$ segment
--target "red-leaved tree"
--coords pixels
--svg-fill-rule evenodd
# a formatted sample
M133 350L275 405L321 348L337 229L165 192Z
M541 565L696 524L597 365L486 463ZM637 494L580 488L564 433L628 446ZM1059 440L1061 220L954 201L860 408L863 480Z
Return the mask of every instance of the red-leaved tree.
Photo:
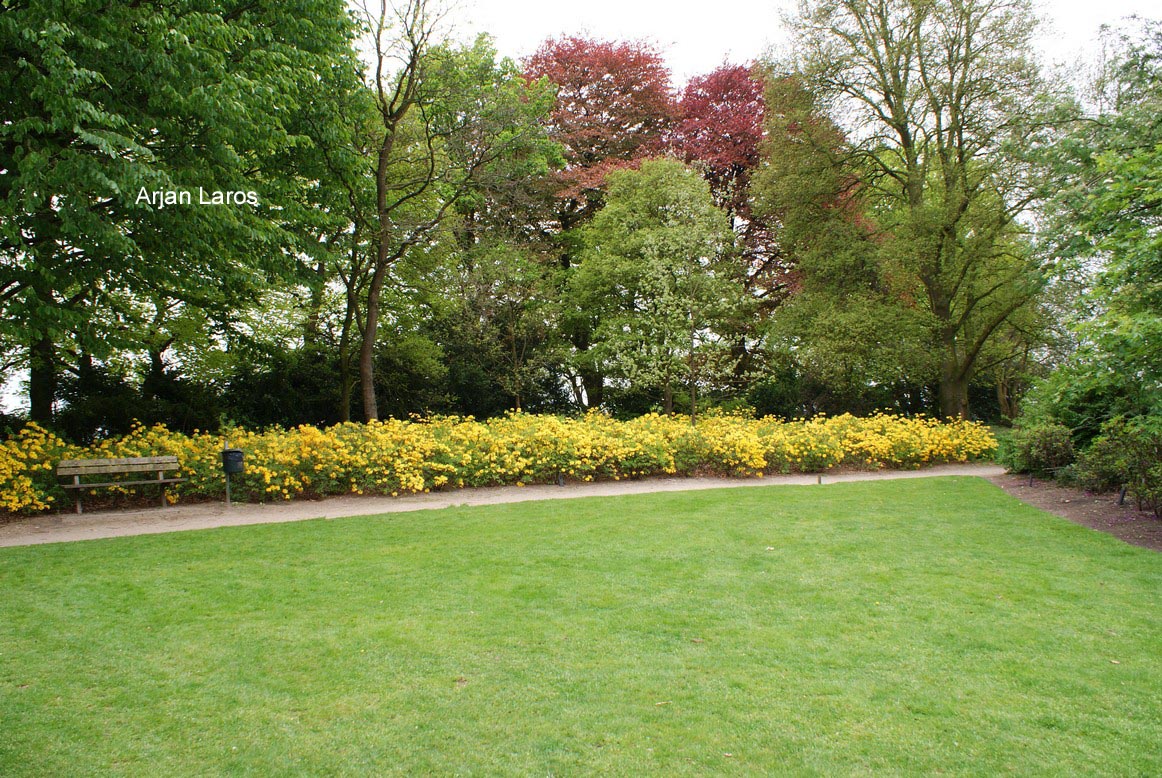
M670 80L670 73L658 51L643 42L610 42L575 36L547 40L524 62L526 79L546 78L558 86L556 102L549 118L549 136L562 145L566 166L547 182L545 223L550 224L558 240L559 261L566 270L575 262L573 231L587 222L601 206L605 177L615 169L637 166L644 159L665 152L667 138L678 113ZM603 404L605 379L600 362L591 357L590 345L597 322L592 311L566 304L561 323L562 333L574 347L573 365L576 372L569 376L576 399L590 408Z
M679 103L679 118L669 138L671 152L702 170L717 204L730 215L737 237L738 256L744 265L746 286L757 301L760 315L775 308L795 286L793 268L778 246L777 236L766 221L753 212L750 188L751 176L760 163L766 108L763 82L750 66L725 64L709 74L693 78L683 90Z
M702 168L718 205L734 216L747 212L747 189L751 172L759 163L765 106L762 81L753 77L749 67L741 65L724 65L709 74L693 78L684 89L679 102L679 118L671 137L671 148L688 163L698 163Z
M641 41L613 42L573 36L546 40L525 62L525 75L531 79L545 77L558 86L557 100L549 120L550 137L563 145L566 167L557 177L558 216L562 230L568 230L586 221L594 213L605 177L611 170L629 166L663 152L666 138L676 118L677 108L670 82L670 74L658 50Z

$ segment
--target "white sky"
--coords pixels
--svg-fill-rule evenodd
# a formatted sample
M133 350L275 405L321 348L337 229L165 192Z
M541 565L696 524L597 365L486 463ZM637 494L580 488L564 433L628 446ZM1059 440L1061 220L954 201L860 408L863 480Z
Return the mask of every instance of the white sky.
M531 53L545 38L580 33L606 40L644 39L656 45L667 58L676 85L683 85L691 76L708 73L727 60L736 65L757 59L771 47L785 43L782 15L798 8L797 0L702 0L684 3L679 0L585 0L568 3L547 3L543 0L460 0L450 19L461 36L486 31L494 36L501 54L519 59ZM1071 64L1091 48L1100 25L1112 23L1132 14L1153 17L1162 16L1157 0L1032 0L1046 24L1037 38L1048 63Z

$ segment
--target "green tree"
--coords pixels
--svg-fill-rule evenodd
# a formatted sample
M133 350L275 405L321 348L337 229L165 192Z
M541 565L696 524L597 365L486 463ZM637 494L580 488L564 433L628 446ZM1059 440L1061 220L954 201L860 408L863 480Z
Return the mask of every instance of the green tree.
M556 88L556 100L546 123L551 138L561 145L564 165L551 176L541 178L541 211L533 222L556 239L559 262L565 270L572 265L580 248L578 232L602 206L606 177L611 171L635 166L640 161L662 153L678 112L668 70L659 50L641 41L606 41L580 36L566 36L546 40L525 62L527 78L547 78ZM584 311L572 310L562 317L562 334L572 343L577 355L569 363L574 372L569 377L577 403L584 407L599 408L604 402L606 376L598 370L601 361L583 353L591 347L593 334Z
M552 94L543 82L527 82L511 60L499 59L489 37L481 35L472 45L460 46L438 42L443 12L423 0L409 0L399 9L384 0L363 7L372 49L371 86L374 122L368 125L375 201L361 230L370 238L370 251L362 255L353 250L347 276L359 291L351 296L360 332L359 368L363 414L368 421L379 417L375 386L375 356L383 291L393 265L412 252L423 252L437 229L487 170L499 160L540 148L546 132L539 122L551 107Z
M502 233L475 244L469 249L457 248L449 259L425 278L428 315L419 329L441 347L447 371L448 410L485 418L508 410L560 410L564 387L559 370L564 358L555 331L559 301L554 274L560 270L518 243L512 243Z
M838 411L864 407L861 401L872 386L905 386L925 383L935 372L925 335L931 324L912 295L900 292L882 259L883 239L873 219L870 190L845 162L854 152L842 132L799 78L785 77L767 79L766 138L762 146L764 162L753 179L757 209L778 226L778 248L795 271L796 291L769 322L769 345L775 364L792 365L815 390L805 403L812 410Z
M1107 256L1106 264L1099 276L1093 299L1102 301L1096 318L1080 327L1088 352L1086 359L1105 363L1100 370L1117 382L1128 403L1127 413L1162 415L1162 235L1158 229L1162 221L1162 142L1152 147L1124 151L1108 150L1097 156L1096 170L1105 177L1099 190L1094 193L1090 211L1079 225L1093 240L1095 248Z
M1035 21L1025 0L831 0L821 3L803 3L795 27L797 59L793 64L807 89L845 125L851 139L840 154L831 154L831 163L843 170L866 203L875 228L875 251L861 250L875 266L874 274L893 300L908 303L926 328L927 349L938 365L939 407L943 415L964 417L968 412L968 388L978 369L981 353L1010 317L1036 297L1044 276L1018 221L1041 193L1043 171L1022 150L1044 142L1043 103L1047 89L1037 73L1030 42Z
M1162 107L1162 22L1140 20L1119 30L1107 31L1108 60L1101 64L1087 97L1088 112L1054 150L1054 161L1065 171L1067 182L1049 203L1046 235L1053 249L1068 260L1073 281L1090 289L1078 298L1072 325L1078 348L1036 393L1037 407L1029 409L1034 415L1055 417L1068 425L1083 444L1096 435L1104 422L1117 417L1162 416L1162 238L1162 126L1157 119Z
M297 123L305 107L327 98L324 77L336 69L350 73L352 27L341 0L256 4L214 1L117 3L10 0L0 17L0 169L0 329L24 345L33 419L50 421L62 362L61 346L75 341L80 355L105 356L113 348L139 346L135 300L164 298L197 307L228 310L246 302L272 278L288 276L303 245L284 219L310 212L292 207L314 185L286 164L294 148L312 142ZM255 202L205 207L197 203L201 191L256 192ZM187 192L194 203L164 206L162 192Z
M608 178L605 205L582 231L583 259L570 280L567 292L574 295L578 309L589 311L596 344L583 356L601 360L607 373L640 388L661 389L665 412L674 412L674 386L686 380L694 410L698 385L721 364L721 354L730 350L719 329L741 303L742 289L736 266L722 260L731 235L728 217L715 206L707 184L697 172L673 158L645 161L639 170L614 171Z

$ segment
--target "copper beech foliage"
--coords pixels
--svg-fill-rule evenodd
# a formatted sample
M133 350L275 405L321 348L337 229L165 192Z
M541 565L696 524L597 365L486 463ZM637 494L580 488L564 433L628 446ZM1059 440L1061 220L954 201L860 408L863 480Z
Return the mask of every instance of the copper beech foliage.
M525 75L531 79L545 77L558 86L557 101L549 119L550 136L564 147L567 168L560 173L561 196L573 198L600 187L610 170L633 166L634 162L663 153L667 134L677 117L678 109L670 81L670 74L659 51L640 41L611 42L576 36L548 39L525 62Z
M766 313L779 305L796 283L792 266L769 223L752 209L751 180L760 163L767 101L763 79L753 66L724 64L711 73L691 79L684 89L679 102L679 119L670 135L669 146L673 153L699 169L708 182L716 204L730 216L736 235L736 251L745 269L745 286L759 302L759 313Z
M762 82L753 75L750 66L724 64L709 74L691 79L682 92L679 104L679 118L671 134L670 145L676 154L688 163L700 163L718 205L734 215L748 211L746 190L751 172L759 164L765 107Z
M747 266L748 285L765 297L771 289L787 288L787 270L781 261L772 232L750 209L749 182L759 163L764 119L764 85L751 66L724 64L709 74L693 78L679 94L673 87L659 51L640 41L611 42L576 36L546 40L524 64L527 79L546 78L558 86L557 101L550 117L550 136L564 147L567 167L556 176L557 217L564 230L580 225L591 217L610 171L637 167L643 159L669 153L698 168L709 183L716 203L730 216L739 237L740 257ZM782 295L774 294L769 299L776 304Z

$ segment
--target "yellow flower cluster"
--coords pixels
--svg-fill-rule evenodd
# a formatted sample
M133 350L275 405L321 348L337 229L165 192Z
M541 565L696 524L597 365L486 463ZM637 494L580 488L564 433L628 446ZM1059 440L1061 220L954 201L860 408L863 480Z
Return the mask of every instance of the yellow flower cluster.
M64 442L34 423L30 423L16 435L0 444L0 510L12 513L46 511L51 505L52 499L41 486L51 478L51 472L60 458L59 454L65 447Z
M174 498L220 498L226 488L219 454L224 447L243 449L246 469L231 482L237 499L267 500L346 493L399 495L447 487L547 483L561 478L586 481L659 475L700 473L745 476L776 472L819 472L839 466L904 468L939 462L964 462L992 452L997 442L986 428L978 423L881 414L862 419L848 415L786 421L727 414L708 414L692 425L688 417L650 414L625 422L594 412L578 418L513 413L483 422L465 416L339 424L322 430L313 426L257 431L231 429L219 434L172 432L161 426L136 426L128 435L86 447L72 446L33 424L0 445L0 511L31 512L46 510L64 497L53 472L59 459L176 455L186 481L170 490Z

